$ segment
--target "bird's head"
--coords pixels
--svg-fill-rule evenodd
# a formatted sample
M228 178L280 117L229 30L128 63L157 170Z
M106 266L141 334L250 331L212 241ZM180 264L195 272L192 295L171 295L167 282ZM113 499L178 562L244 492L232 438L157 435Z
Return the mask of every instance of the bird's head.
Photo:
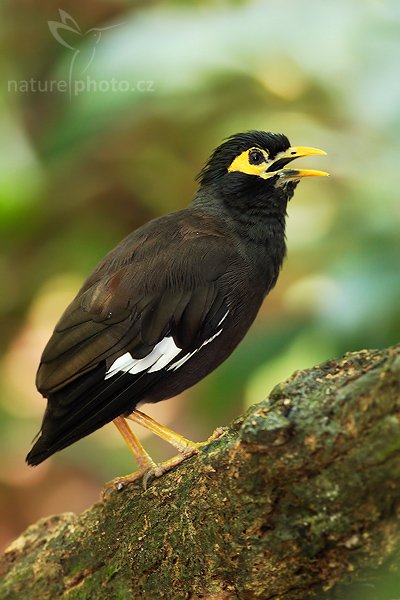
M324 151L315 148L302 146L291 146L288 138L284 135L261 131L249 131L231 136L215 150L199 175L201 188L210 187L227 196L251 200L262 200L270 197L285 204L292 195L295 187L302 178L313 176L328 176L327 172L305 169L296 169L286 166L295 159L312 155L326 155Z

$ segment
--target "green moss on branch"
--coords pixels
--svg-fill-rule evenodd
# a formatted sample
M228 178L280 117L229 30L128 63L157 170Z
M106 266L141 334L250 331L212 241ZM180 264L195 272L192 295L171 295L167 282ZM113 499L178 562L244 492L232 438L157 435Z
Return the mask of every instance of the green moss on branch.
M382 567L390 573L388 589L400 583L400 520L398 516L400 500L400 345L384 351L360 351L295 374L287 381L277 386L268 399L252 407L200 453L143 489L140 482L110 496L81 515L66 514L39 521L10 546L0 561L0 598L41 600L65 597L69 599L138 598L252 598L292 600L311 598L345 598L355 584L364 599L375 599L371 594L380 581ZM385 600L385 596L377 595L375 600Z

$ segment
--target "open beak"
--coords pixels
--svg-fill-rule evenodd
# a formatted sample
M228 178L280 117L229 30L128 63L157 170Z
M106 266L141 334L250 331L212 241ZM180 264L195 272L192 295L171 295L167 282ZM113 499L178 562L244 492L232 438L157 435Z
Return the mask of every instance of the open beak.
M322 171L318 170L304 169L282 169L276 173L279 177L279 179L284 181L293 180L298 180L305 177L315 176L324 177L329 176L329 173Z
M329 176L329 173L323 171L304 169L285 169L284 167L292 161L298 158L315 155L326 155L325 151L312 147L296 146L292 146L285 151L277 155L276 159L265 172L263 176L265 179L278 175L281 180L298 180L304 177L311 176Z

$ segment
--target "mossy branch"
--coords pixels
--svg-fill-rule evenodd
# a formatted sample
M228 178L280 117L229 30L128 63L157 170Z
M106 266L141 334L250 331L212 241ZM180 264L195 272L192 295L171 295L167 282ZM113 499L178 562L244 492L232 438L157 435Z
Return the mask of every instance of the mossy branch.
M400 590L400 388L400 345L384 351L361 351L297 373L274 389L268 400L252 407L228 427L222 436L192 458L143 489L140 482L111 495L107 500L96 504L81 515L64 514L39 521L10 546L0 561L0 598L41 600L65 597L69 599L158 598L252 598L292 600L311 598L390 599L394 589ZM382 568L388 576L382 584Z

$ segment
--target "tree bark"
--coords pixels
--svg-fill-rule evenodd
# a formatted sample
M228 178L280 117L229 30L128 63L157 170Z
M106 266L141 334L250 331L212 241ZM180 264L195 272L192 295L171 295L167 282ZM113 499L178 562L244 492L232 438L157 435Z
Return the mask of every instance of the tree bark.
M199 454L143 488L140 481L110 495L79 516L68 513L41 520L30 528L8 548L0 561L0 597L8 599L110 599L251 598L295 600L313 598L387 600L400 597L400 345L383 351L359 351L294 374L290 379L275 388L268 399L252 407L225 429L222 436L202 449Z

